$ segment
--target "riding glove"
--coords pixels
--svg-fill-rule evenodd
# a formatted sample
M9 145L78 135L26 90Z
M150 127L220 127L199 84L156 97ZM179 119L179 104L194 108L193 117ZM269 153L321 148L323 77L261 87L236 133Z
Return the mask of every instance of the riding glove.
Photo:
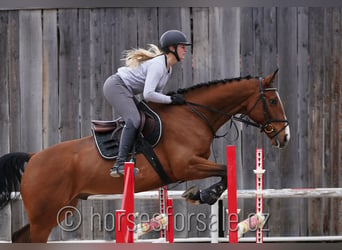
M183 94L179 93L176 93L171 96L172 104L179 105L185 104L185 102L186 102Z

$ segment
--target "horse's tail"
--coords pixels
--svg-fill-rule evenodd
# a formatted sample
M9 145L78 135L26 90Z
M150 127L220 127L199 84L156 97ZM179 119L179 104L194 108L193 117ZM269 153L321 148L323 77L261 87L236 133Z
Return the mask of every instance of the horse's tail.
M18 152L16 153L11 153L3 155L0 159L0 210L4 207L9 203L11 199L15 199L18 195L12 195L12 192L20 192L20 186L21 178L23 174L25 167L25 163L28 162L32 154Z

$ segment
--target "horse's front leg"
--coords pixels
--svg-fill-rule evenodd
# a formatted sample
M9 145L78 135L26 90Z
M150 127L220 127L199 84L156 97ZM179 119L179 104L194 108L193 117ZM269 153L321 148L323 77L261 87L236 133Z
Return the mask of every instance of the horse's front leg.
M200 157L194 157L190 162L188 170L190 170L188 174L192 176L192 178L197 177L196 179L206 178L213 176L221 176L221 180L207 188L200 191L197 186L194 186L185 191L182 195L188 202L198 204L207 204L211 205L215 203L220 197L227 187L226 170L226 166L221 164L221 165Z
M199 190L197 186L193 186L186 190L182 195L182 197L186 199L188 202L196 204L207 204L212 205L221 197L222 193L226 190L227 186L227 181L226 177L222 177L220 181L203 190Z

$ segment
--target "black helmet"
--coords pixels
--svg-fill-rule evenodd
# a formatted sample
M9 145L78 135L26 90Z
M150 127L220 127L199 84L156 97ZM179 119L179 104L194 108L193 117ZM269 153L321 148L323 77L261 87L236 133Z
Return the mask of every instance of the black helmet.
M160 38L160 47L163 51L168 52L169 52L168 49L169 46L175 46L179 44L190 45L192 44L187 40L187 39L184 33L180 31L176 30L169 30L162 34Z

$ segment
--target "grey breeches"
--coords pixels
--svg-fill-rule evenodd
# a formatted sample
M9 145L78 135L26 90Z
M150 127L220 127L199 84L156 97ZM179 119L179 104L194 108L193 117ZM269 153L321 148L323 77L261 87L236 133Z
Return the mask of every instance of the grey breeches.
M109 77L105 82L103 88L103 92L106 99L120 116L123 118L126 123L129 119L137 130L140 125L140 120L141 120L139 112L134 101L134 96L125 85L120 77L116 74Z

